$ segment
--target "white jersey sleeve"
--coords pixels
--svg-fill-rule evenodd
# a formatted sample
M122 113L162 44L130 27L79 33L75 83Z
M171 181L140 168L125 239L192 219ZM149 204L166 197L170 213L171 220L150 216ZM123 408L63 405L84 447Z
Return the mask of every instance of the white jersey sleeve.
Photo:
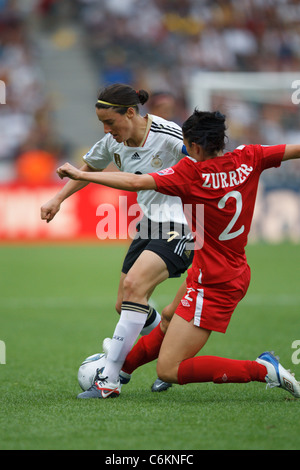
M83 159L87 165L96 170L101 170L105 169L112 160L111 145L111 136L107 134L101 140L94 144L92 148L88 151L86 155L83 156Z

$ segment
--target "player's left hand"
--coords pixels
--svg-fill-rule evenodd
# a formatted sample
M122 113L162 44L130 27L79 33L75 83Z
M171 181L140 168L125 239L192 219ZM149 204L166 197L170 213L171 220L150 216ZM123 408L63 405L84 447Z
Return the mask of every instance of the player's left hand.
M80 179L81 171L69 163L65 163L56 170L57 173L62 180L64 177L68 177L71 179L76 180Z

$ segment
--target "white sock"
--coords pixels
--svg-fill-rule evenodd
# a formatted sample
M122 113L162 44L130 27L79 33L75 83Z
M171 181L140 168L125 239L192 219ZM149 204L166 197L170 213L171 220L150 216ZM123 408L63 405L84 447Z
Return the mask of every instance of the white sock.
M149 306L139 304L131 302L123 302L119 321L116 326L110 346L104 371L103 370L103 375L108 377L108 381L116 383L119 378L119 374L127 355L131 349L139 335L146 321L149 311Z

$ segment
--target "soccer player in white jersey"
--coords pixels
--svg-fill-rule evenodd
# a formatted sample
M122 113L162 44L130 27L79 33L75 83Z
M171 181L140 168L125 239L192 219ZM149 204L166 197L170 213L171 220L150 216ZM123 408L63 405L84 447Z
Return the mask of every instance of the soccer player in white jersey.
M114 332L107 359L105 373L113 384L117 382L122 365L139 334L147 334L160 323L160 315L148 303L149 298L157 285L168 278L179 277L191 264L193 255L191 238L180 198L161 194L154 191L140 191L138 195L137 201L145 214L139 225L137 234L130 247L124 261L119 286L116 307L121 316ZM181 128L177 124L149 114L144 117L140 115L138 105L146 103L149 96L145 90L136 91L128 85L114 84L100 91L96 105L96 115L104 127L105 137L95 144L83 158L84 164L80 170L87 172L102 171L113 161L121 171L139 174L143 174L164 169L178 163L185 155ZM59 210L61 203L75 192L86 186L87 182L69 181L57 195L41 207L41 218L50 222ZM169 321L162 316L162 329ZM161 390L171 385L160 382Z

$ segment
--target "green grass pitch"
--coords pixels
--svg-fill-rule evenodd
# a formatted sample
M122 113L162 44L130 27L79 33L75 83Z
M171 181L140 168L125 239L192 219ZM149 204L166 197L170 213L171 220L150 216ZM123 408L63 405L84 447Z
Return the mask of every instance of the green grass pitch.
M148 364L135 372L130 383L122 389L121 397L115 399L80 401L75 398L80 391L77 381L77 371L81 361L88 355L101 351L102 339L111 335L118 317L114 309L121 265L127 246L105 243L89 245L67 245L35 246L1 245L0 250L1 267L0 272L1 297L0 302L0 339L6 346L5 363L0 364L0 450L39 450L55 449L68 450L160 450L252 450L300 449L299 418L300 401L280 389L266 390L265 384L192 384L183 386L175 385L165 393L152 393L149 388L156 377L155 363ZM285 367L290 368L300 377L300 365L292 361L292 343L300 338L300 288L299 281L300 249L298 245L286 244L275 246L259 244L247 247L248 258L252 271L252 281L247 295L235 312L226 335L213 334L202 353L241 359L254 359L265 350L275 350ZM171 300L181 280L167 280L154 292L153 299L159 311Z

